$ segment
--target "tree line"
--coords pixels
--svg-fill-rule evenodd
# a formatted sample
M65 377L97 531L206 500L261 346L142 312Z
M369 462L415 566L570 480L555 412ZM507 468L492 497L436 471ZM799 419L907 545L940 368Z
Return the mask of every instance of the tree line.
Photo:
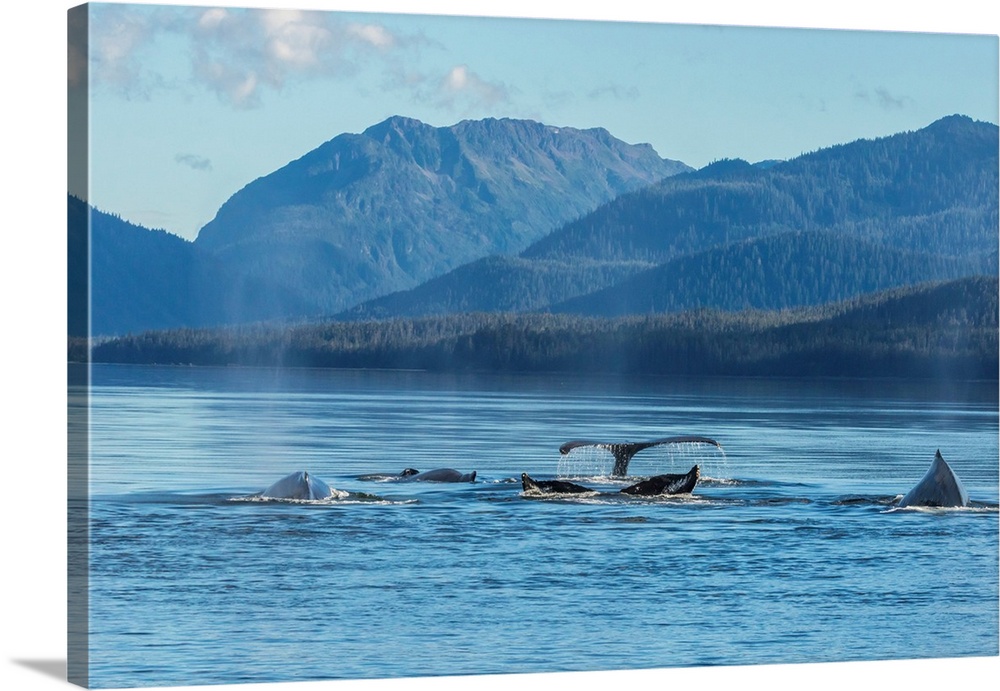
M989 277L904 289L830 306L800 310L728 312L701 310L678 314L604 319L554 314L473 313L433 317L365 321L255 325L219 328L152 331L103 341L90 347L93 362L284 367L376 368L446 371L563 372L668 375L795 376L998 379L997 278ZM86 359L87 343L78 341L70 343L70 359Z

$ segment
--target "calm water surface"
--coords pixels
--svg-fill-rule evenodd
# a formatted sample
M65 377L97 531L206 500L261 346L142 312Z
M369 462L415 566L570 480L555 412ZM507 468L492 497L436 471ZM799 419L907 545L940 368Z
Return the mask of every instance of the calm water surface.
M873 382L619 380L403 373L94 366L92 391L90 673L95 687L130 686L994 655L998 652L998 406L996 384L954 384L945 388ZM615 495L624 482L610 479L611 457L591 450L559 456L559 444L572 439L641 440L681 434L711 436L723 445L649 449L634 457L629 473L635 477L702 466L703 480L691 497L651 499ZM964 482L975 506L956 510L895 510L892 502L922 477L938 448ZM239 500L302 468L351 495L343 500L311 504ZM407 468L477 470L475 484L367 482L358 476ZM542 479L565 476L602 491L597 497L544 499L521 496L520 472Z

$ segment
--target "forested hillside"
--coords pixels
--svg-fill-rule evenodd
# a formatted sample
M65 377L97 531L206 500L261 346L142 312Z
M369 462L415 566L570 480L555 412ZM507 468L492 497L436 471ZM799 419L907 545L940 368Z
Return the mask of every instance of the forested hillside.
M650 264L643 262L623 262L536 260L496 255L472 262L409 291L402 291L364 303L336 316L344 320L415 316L461 312L516 312L543 309L576 295L614 284L650 268Z
M973 275L997 273L997 255L957 257L905 250L856 236L825 231L787 233L733 243L690 256L676 259L622 281L608 288L551 306L552 311L605 316L673 312L705 307L731 311L747 309L775 310L837 302L857 295L877 292L895 287Z
M90 281L90 330L95 335L117 334L183 326L205 326L223 323L275 318L304 308L300 302L265 279L249 280L231 271L184 239L161 230L151 230L127 222L119 217L91 208L78 198L68 196L69 251L77 256L88 251L87 235L89 218L89 278L86 261L71 261L70 290L83 292ZM86 323L73 323L70 332L75 335L85 335L88 327ZM81 310L73 310L70 316L79 315Z
M902 289L808 310L733 313L705 310L668 315L607 319L545 314L473 314L378 321L288 325L263 325L207 330L188 329L147 333L102 342L92 349L95 362L362 368L411 368L444 371L494 371L677 375L890 377L996 379L998 350L997 279L980 277Z

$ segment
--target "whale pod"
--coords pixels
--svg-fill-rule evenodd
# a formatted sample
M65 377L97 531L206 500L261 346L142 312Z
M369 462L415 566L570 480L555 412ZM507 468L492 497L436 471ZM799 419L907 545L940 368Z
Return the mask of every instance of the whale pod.
M923 478L900 500L899 507L919 506L930 507L963 507L969 504L968 494L957 476L938 450L929 469Z

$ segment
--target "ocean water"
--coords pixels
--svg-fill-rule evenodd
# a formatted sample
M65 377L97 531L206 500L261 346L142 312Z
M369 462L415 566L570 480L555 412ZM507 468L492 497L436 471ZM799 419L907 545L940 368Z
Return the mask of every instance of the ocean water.
M998 405L996 384L586 378L377 372L94 366L91 398L89 649L91 686L113 687L998 655ZM920 479L939 448L974 500L968 509L899 510L893 503ZM611 455L582 449L560 457L558 446L571 439L643 440L675 435L707 435L723 446L681 445L644 450L630 463L630 481L610 478ZM255 501L247 497L296 470L306 470L349 495L344 499L310 503ZM630 498L616 493L626 483L651 474L686 471L697 462L703 478L690 497ZM397 473L404 468L477 470L476 483L434 484L359 479L367 473ZM565 477L599 491L583 497L537 498L521 494L520 473L543 479Z

